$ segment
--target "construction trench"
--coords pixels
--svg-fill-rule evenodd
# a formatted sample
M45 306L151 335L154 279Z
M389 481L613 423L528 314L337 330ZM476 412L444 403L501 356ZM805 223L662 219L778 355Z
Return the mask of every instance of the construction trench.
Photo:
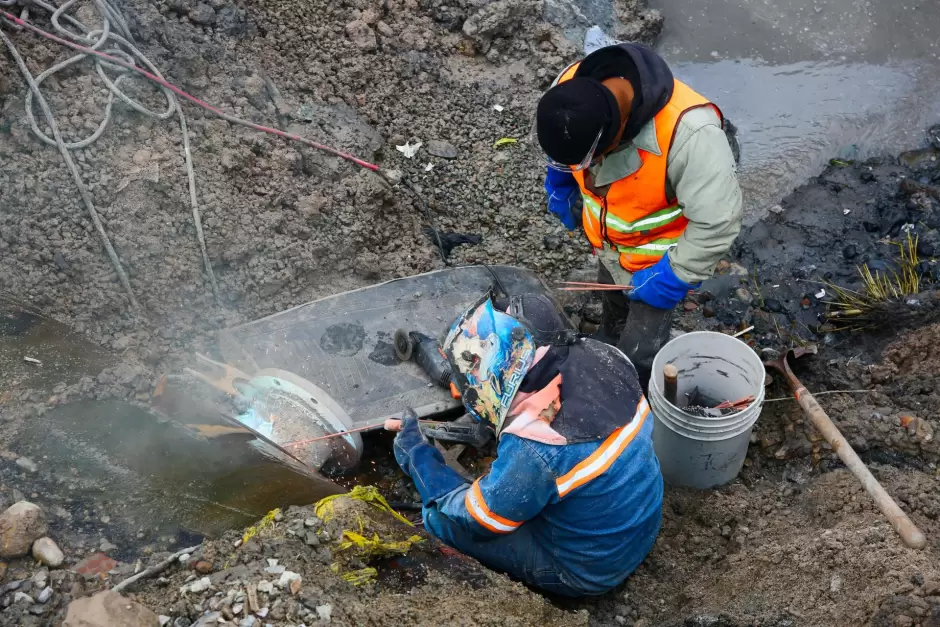
M747 3L530 0L406 0L285 3L172 0L84 1L59 5L2 1L0 68L0 511L25 500L38 506L45 524L3 525L0 568L0 625L62 625L71 602L114 625L544 625L721 626L940 625L938 402L940 203L937 9L928 3L783 2L774 7ZM420 528L414 488L394 463L383 418L410 405L442 418L461 413L452 397L394 354L396 328L440 335L460 309L492 286L550 292L578 329L593 333L600 319L598 299L553 289L559 280L595 281L597 265L579 234L570 234L545 211L541 169L527 144L535 101L560 68L578 56L583 30L596 22L619 38L656 44L683 79L718 102L738 127L747 218L738 242L710 280L681 304L674 334L698 330L738 333L766 361L788 347L815 345L819 352L790 364L880 482L928 538L925 550L908 549L774 374L739 478L706 492L667 486L662 530L653 552L621 588L596 599L569 601L541 595L434 542ZM303 143L233 122L104 60L97 64L76 52L22 24L88 48L105 29L120 61L142 65L183 92L242 121L299 136ZM37 531L53 539L63 555L49 568L9 547ZM866 290L859 267L881 276L917 277L888 299L852 299ZM471 475L484 472L492 450L468 447L458 461ZM121 586L128 602L88 605L98 591ZM38 85L58 130L28 86L16 54ZM319 150L311 142L357 156L367 167ZM345 425L362 432L322 440ZM320 500L350 489L357 498ZM329 417L312 430L304 416Z

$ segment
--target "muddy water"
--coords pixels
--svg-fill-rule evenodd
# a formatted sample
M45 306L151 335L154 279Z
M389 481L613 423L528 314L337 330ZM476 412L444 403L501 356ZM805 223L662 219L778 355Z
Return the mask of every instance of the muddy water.
M109 554L125 561L147 550L160 550L193 540L196 535L215 535L225 530L248 526L273 508L312 502L341 489L290 460L278 460L276 451L247 434L221 428L218 408L204 398L202 404L181 394L165 414L117 401L85 401L54 407L42 415L30 417L6 430L0 464L0 508L24 497L41 505L49 514L55 538L69 555L82 555L99 547L102 539L117 546ZM5 404L17 404L17 394L24 389L39 390L50 396L55 385L77 383L83 376L96 376L103 368L116 365L121 360L58 323L37 315L25 306L0 300L0 417ZM14 462L22 456L36 464L33 472ZM23 361L27 356L41 363Z
M4 397L23 389L43 390L47 392L60 383L69 384L74 383L83 376L95 374L115 361L105 350L76 333L64 325L39 315L30 308L13 302L0 295L0 410Z
M213 438L198 437L182 425L125 403L88 401L56 407L42 416L31 420L10 448L34 461L40 470L26 474L10 463L0 465L0 478L13 489L37 501L52 513L58 536L73 548L106 539L118 547L116 555L127 559L149 544L159 551L190 535L216 535L227 529L248 526L273 508L294 504L308 504L333 491L323 479L272 459L252 438L237 434Z
M718 103L740 130L742 162L739 174L751 219L814 174L832 157L859 158L887 153L892 154L923 144L925 127L940 122L940 4L932 0L672 0L649 0L649 5L663 12L666 25L658 49L674 65L677 76Z

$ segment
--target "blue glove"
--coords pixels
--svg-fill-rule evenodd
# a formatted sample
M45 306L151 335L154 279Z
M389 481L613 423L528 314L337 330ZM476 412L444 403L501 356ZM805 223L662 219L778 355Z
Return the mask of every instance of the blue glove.
M546 167L545 189L548 197L547 204L549 211L557 216L568 230L576 230L581 224L582 201L580 189L573 175L569 172L563 172L550 167Z
M699 287L702 283L688 284L677 277L670 265L667 253L654 265L634 273L632 279L633 289L628 291L627 294L631 300L638 300L658 309L671 310L685 297L689 290Z
M413 410L409 409L403 415L401 430L394 439L393 450L396 461L405 473L413 479L423 503L426 506L466 483L462 477L446 465L441 454L428 440L419 427L418 419Z

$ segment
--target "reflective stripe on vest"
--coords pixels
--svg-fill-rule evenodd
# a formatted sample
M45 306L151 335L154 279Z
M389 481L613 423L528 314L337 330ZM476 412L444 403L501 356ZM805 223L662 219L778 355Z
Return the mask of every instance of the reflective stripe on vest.
M678 220L682 215L682 209L677 204L665 209L651 213L647 217L631 222L623 220L608 212L606 222L608 228L625 234L640 233L665 226ZM596 220L600 222L602 210L600 205L591 195L582 195L584 207L590 211Z

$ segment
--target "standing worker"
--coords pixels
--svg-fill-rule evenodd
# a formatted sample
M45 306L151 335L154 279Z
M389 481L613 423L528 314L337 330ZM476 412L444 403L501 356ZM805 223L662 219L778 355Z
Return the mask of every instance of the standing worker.
M599 48L596 39L605 37L596 27L590 30L584 48L598 47L584 59L566 68L538 103L535 130L547 163L546 188L549 209L572 231L580 223L600 259L599 282L634 286L629 292L604 292L601 333L611 339L619 338L618 347L633 361L644 384L649 380L653 358L669 337L674 308L689 291L711 276L719 259L729 250L740 229L742 198L735 172L735 161L719 108L675 78L664 60L644 45L603 41Z
M414 481L422 500L425 528L436 537L490 567L505 572L546 591L567 596L599 595L620 584L643 560L653 547L661 522L663 483L651 440L653 418L632 364L618 349L595 340L548 333L550 345L537 341L551 316L528 311L518 319L501 312L488 299L470 309L455 323L443 346L468 414L492 429L498 438L497 455L488 472L471 484L444 463L441 453L424 438L414 413L409 411L393 444L397 463Z

